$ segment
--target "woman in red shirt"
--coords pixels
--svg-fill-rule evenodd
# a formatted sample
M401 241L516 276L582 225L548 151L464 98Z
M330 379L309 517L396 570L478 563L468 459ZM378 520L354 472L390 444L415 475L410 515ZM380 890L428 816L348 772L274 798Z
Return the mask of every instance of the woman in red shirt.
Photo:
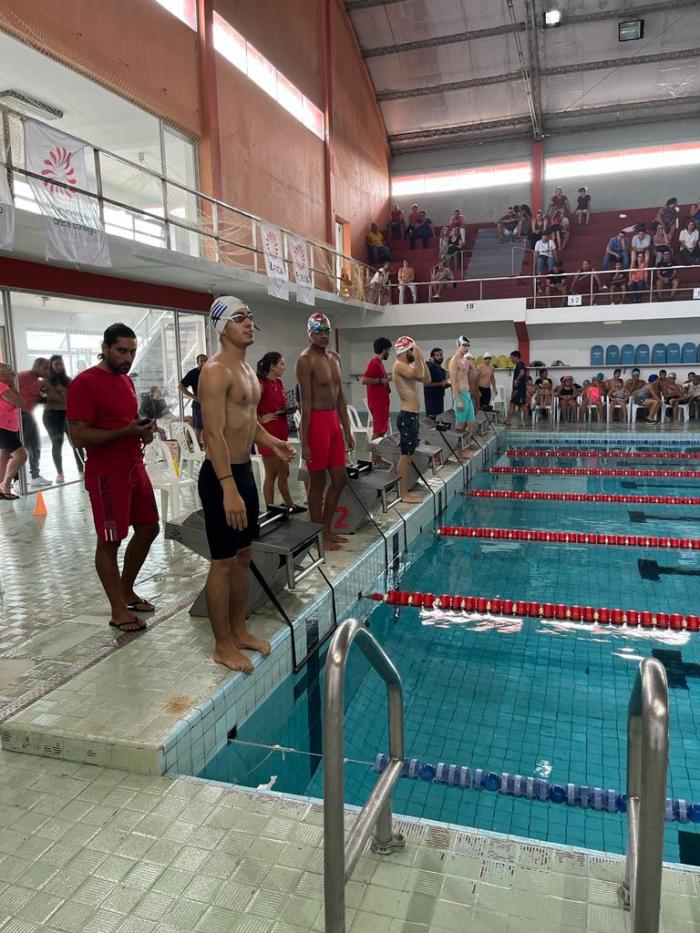
M20 410L25 403L15 388L15 375L11 365L0 361L0 499L13 500L20 498L11 491L12 480L27 459L27 454L19 439Z
M272 351L265 354L257 364L257 375L261 385L261 396L257 409L258 421L273 436L283 440L288 440L288 414L295 409L288 406L282 378L286 367L285 360L279 352ZM288 464L275 455L273 451L262 445L257 445L258 452L263 460L265 475L263 486L264 499L267 506L274 505L274 486L276 480L283 500L293 514L303 513L307 509L294 503L288 486L289 470Z

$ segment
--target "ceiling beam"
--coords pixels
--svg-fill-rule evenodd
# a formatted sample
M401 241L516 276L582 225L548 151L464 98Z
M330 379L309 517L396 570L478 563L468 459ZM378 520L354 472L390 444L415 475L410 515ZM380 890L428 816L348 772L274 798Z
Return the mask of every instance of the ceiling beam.
M536 0L525 0L525 10L527 31L529 66L529 73L524 61L521 49L520 37L516 33L515 38L522 64L524 81L528 95L533 125L533 139L540 140L542 135L541 77L539 47L536 20ZM516 21L511 0L507 0L513 23Z
M466 42L524 31L527 26L523 21L481 30L473 30L442 36L366 49L362 53L365 58L375 57L422 49ZM698 0L665 0L665 2L657 2L627 9L608 10L565 16L559 28L569 27L589 23L614 19L633 19L643 17L648 14L695 7ZM401 0L369 0L348 0L345 7L348 11L403 1ZM536 24L538 30L544 31L544 25L539 20Z
M700 57L700 48L675 51L667 51L623 58L575 63L566 65L546 67L540 70L541 77L554 76L590 71L611 69L615 70L622 67L659 62L672 62ZM396 100L441 94L465 89L510 82L516 80L522 80L523 74L519 71L473 79L412 88L399 91L378 91L376 95L378 101Z

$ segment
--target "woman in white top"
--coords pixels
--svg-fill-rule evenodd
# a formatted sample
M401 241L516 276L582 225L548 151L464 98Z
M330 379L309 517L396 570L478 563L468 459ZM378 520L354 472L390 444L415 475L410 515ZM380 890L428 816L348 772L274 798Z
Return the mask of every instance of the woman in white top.
M689 221L685 230L681 231L679 238L679 244L681 256L687 265L697 265L700 259L700 252L698 246L698 242L700 235L694 221Z

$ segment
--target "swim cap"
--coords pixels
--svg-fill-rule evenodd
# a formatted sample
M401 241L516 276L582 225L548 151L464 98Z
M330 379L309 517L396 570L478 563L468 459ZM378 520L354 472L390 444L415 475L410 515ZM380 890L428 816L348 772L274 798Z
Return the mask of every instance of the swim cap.
M416 345L413 339L407 336L400 336L395 343L394 348L397 355L411 350Z
M470 340L467 336L461 335L457 338L456 345L459 347L466 347L470 346Z
M482 354L483 359L490 359L492 358L492 354L489 352L487 351Z
M317 312L309 317L307 324L307 334L318 333L326 329L331 330L331 325L330 321L326 315L320 312Z
M210 311L210 321L215 330L221 335L224 331L227 323L236 313L249 310L245 302L234 296L223 296L216 299L211 306Z
M472 360L474 359L474 355L470 352L468 352L465 354L465 358L468 359Z

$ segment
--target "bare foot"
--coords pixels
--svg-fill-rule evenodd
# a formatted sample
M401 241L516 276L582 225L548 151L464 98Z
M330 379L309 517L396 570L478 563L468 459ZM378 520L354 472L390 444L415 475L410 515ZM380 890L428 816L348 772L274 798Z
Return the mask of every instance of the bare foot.
M231 644L224 647L220 648L215 648L213 655L213 660L233 671L241 671L247 674L251 674L254 668L251 660L237 648Z
M346 540L343 536L330 532L327 536L329 539L338 544L344 544Z
M325 551L337 551L341 550L341 544L332 537L324 534L323 538L324 546Z
M401 500L404 503L413 504L417 504L422 501L421 497L417 496L416 494L408 493L407 495L402 497Z
M271 646L269 642L256 637L246 629L239 637L234 635L234 640L238 649L247 649L259 652L264 657L270 656Z

